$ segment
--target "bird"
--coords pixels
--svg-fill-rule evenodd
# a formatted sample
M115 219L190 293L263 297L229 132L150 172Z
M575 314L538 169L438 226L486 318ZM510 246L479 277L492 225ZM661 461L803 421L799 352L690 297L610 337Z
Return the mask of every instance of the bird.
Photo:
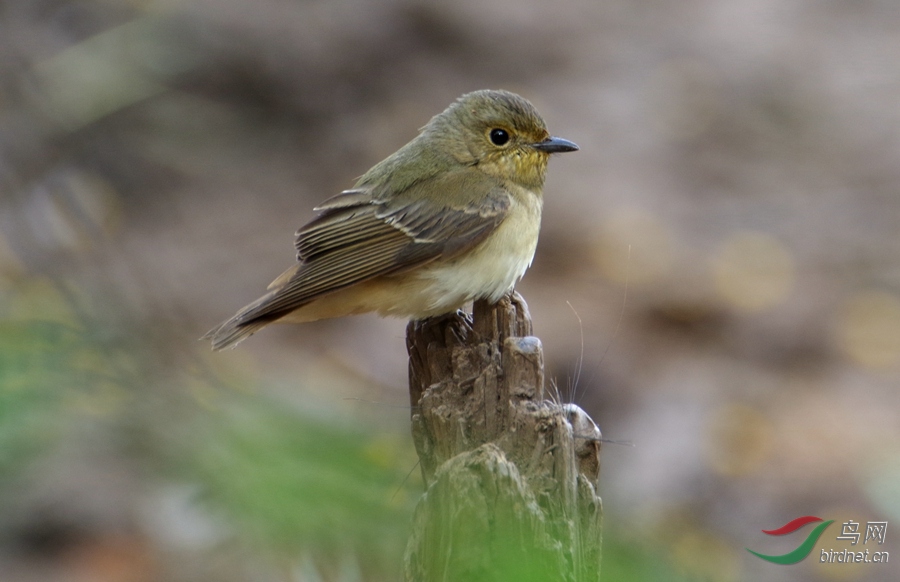
M580 147L567 139L551 136L541 116L527 99L505 90L480 90L463 95L429 121L411 141L366 172L353 187L328 199L313 209L318 215L294 233L297 262L268 285L268 292L204 335L216 350L232 347L271 323L300 323L369 312L418 320L453 312L474 300L497 301L517 284L533 261L539 236L546 171L550 154L577 151Z

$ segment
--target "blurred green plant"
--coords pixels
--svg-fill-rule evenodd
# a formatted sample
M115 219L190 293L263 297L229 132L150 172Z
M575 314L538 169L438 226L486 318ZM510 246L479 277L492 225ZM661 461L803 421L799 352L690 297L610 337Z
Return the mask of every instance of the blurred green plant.
M235 542L266 563L288 564L305 578L328 580L388 580L399 579L414 506L421 494L421 483L405 425L388 428L350 417L312 397L289 403L227 369L216 374L206 368L204 356L192 346L174 348L183 358L172 358L170 341L155 341L153 330L129 320L125 309L118 309L63 284L29 277L0 290L0 458L0 493L8 502L17 475L60 445L94 447L100 442L111 453L156 482L184 485L196 493L191 504L216 517L217 539ZM605 537L602 572L603 580L687 582L694 579L674 573L665 550ZM521 580L530 578L524 564L510 563L509 572ZM84 444L85 425L94 429Z
M70 312L57 292L44 282L35 280L0 292L3 300L0 312L0 475L10 476L59 438L64 433L63 411L73 400L73 387L84 382L85 363L91 357L81 341Z
M420 478L405 479L415 464L411 446L396 433L373 432L374 428L351 423L333 413L288 408L260 394L247 396L235 393L198 423L192 433L192 442L181 458L179 475L203 486L202 503L214 511L225 514L241 536L269 552L275 550L288 555L302 551L320 563L336 564L353 554L364 574L396 572L400 566Z
M53 386L57 386L65 375L66 366L64 360L72 342L72 333L61 324L50 322L14 323L0 321L0 475L11 475L24 462L38 453L58 436L59 426L51 420L59 413L60 403L53 396Z
M200 492L193 501L224 529L215 539L228 538L264 557L297 565L313 563L324 579L350 579L357 573L367 579L394 579L399 575L413 504L420 488L418 474L408 479L416 464L413 448L399 426L389 431L308 401L302 406L289 405L235 375L224 380L204 366L203 355L191 345L176 348L177 358L169 341L155 341L153 330L129 321L127 313L106 300L100 308L95 298L58 283L28 277L0 292L4 301L0 307L0 497L15 504L18 475L65 443L65 451L99 447L124 465L159 483L174 482Z
M696 582L703 579L677 572L672 563L662 557L662 548L648 548L645 544L637 543L629 543L624 540L616 540L605 534L604 538L603 557L601 575L602 580L626 582Z

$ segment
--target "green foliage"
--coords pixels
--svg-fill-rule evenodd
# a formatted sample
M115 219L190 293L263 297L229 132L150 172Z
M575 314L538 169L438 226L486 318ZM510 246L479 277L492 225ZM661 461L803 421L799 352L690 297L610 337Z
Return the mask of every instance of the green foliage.
M415 456L404 425L390 431L340 415L332 408L312 405L290 406L261 390L249 393L245 381L225 387L208 373L170 365L171 357L136 326L130 328L112 313L97 317L98 309L73 309L72 298L51 286L37 283L15 295L7 294L0 312L0 474L5 488L17 474L63 438L72 446L92 447L96 442L80 443L79 426L102 427L99 438L106 439L106 449L161 482L173 481L201 492L196 501L206 512L224 518L216 521L226 534L259 556L284 560L315 570L324 580L386 580L399 578L413 510L421 492ZM603 580L688 582L662 557L666 550L622 543L605 536L602 571ZM540 579L540 570L515 552L520 546L513 534L508 545L497 544L490 559L504 563L513 580Z
M0 474L9 478L48 447L71 432L79 419L95 424L100 419L114 419L129 391L143 375L139 357L127 342L115 335L125 333L114 326L108 327L79 315L72 298L63 287L37 278L22 281L17 287L2 291L3 308L0 312Z
M195 501L207 514L217 516L218 537L228 537L261 557L314 567L326 579L348 579L345 571L356 572L368 579L394 579L399 575L413 505L421 489L414 454L403 425L389 431L348 419L325 407L297 409L269 396L264 389L247 392L248 380L222 382L205 368L200 353L192 353L193 343L173 349L169 342L154 343L152 331L129 323L125 312L105 304L102 310L53 286L33 281L5 296L0 317L0 493L14 505L22 483L15 478L52 451L91 451L156 483L176 482L201 493Z
M58 423L53 422L60 412L60 402L57 387L70 381L67 371L73 340L71 332L65 325L51 322L0 322L0 475L9 475L53 441L57 434Z
M605 534L604 539L601 575L602 580L621 582L695 582L699 579L681 573L667 560L663 556L663 549L659 547L651 548L641 543L630 543L626 541L613 539Z
M204 503L231 516L241 534L268 548L281 548L289 552L303 550L319 554L339 554L349 549L372 560L387 555L399 564L408 533L413 485L403 482L415 462L408 443L404 447L396 434L378 434L365 427L350 425L332 415L291 409L258 395L250 397L233 394L224 406L209 414L194 433L194 441L182 460L183 475L205 488Z

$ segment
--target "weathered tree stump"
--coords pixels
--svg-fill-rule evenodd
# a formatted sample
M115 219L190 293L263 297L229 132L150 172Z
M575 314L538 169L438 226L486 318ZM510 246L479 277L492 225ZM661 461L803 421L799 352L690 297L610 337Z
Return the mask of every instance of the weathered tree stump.
M600 430L578 406L547 401L544 397L543 355L540 340L531 336L532 326L526 303L514 292L495 305L476 301L472 318L462 313L410 323L407 329L412 431L427 489L415 512L413 533L406 550L406 579L412 581L465 581L534 580L595 581L599 579L602 507L596 490L599 473Z

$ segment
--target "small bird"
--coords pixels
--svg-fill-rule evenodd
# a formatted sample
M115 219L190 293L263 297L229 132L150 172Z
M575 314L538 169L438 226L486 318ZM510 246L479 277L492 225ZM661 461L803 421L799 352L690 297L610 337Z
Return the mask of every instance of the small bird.
M498 90L483 90L465 94L428 122L417 137L364 174L353 187L329 199L314 209L320 215L297 231L295 244L298 262L269 284L267 293L206 334L215 351L234 345L272 322L298 323L369 312L418 320L455 311L469 301L483 298L495 303L520 280L533 260L539 233L546 168L550 154L578 150L576 143L548 134L545 123L531 103L516 94Z

